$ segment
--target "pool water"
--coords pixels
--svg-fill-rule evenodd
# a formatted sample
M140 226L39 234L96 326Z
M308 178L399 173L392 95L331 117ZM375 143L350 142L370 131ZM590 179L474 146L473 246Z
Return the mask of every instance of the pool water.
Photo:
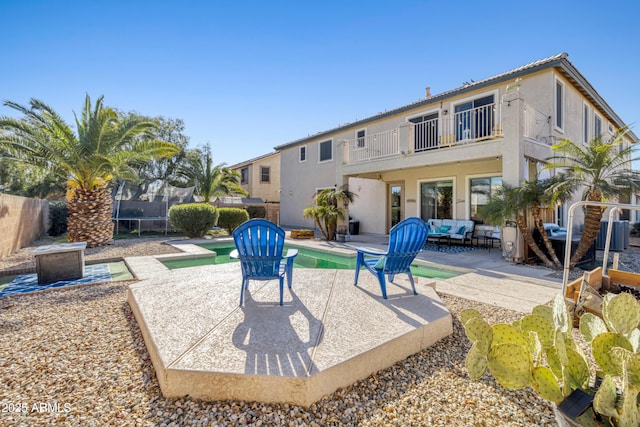
M294 258L294 267L301 268L344 269L355 269L356 258L347 256L297 247L298 251L298 255ZM234 243L211 243L199 245L204 248L215 252L217 256L206 256L194 258L177 259L161 261L168 269L174 269L207 265L214 265L240 261L229 259L229 253L235 249ZM460 273L444 269L428 267L420 265L412 265L411 270L413 275L421 277L441 279L447 279L459 275ZM289 247L285 245L285 253Z

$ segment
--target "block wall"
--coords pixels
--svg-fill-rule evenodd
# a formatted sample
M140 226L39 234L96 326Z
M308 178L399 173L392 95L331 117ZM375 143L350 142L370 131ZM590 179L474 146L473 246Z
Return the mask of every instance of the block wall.
M48 201L44 200L28 198L4 194L0 194L0 259L23 247L28 245L32 242L46 233L48 220Z

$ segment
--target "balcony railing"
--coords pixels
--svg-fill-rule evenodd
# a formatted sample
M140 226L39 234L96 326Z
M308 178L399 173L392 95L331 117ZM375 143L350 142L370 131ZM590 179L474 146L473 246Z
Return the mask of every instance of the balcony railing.
M498 122L496 119L496 105L493 103L455 113L453 125L455 142L489 139L493 137L502 135L502 130L496 126Z
M547 138L550 132L549 125L551 117L537 110L530 105L525 103L523 112L524 132L523 136L529 138L545 143L550 143L550 138Z
M399 132L397 128L391 130L359 138L344 141L348 153L345 159L345 163L355 163L377 159L399 154Z
M443 116L417 123L408 122L406 127L391 130L359 138L344 141L344 164L350 164L359 163L402 154L407 154L500 138L503 136L502 125L499 117L496 113L496 106L494 103L455 113L452 117Z

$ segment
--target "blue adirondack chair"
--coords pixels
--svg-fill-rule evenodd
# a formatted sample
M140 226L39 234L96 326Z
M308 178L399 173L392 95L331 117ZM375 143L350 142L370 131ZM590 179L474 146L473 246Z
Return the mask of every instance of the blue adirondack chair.
M428 227L422 219L416 217L412 217L403 220L394 226L390 231L388 249L385 253L357 247L357 255L354 285L357 286L359 274L361 267L365 267L377 277L382 291L383 298L387 300L385 273L390 281L393 281L395 275L399 273L407 273L415 296L417 295L412 274L410 270L410 265L422 248L429 231Z
M235 229L232 234L236 248L230 254L230 258L236 258L240 260L243 278L240 299L240 306L243 305L244 290L248 288L250 279L263 280L279 279L280 291L280 305L283 306L283 297L284 277L286 273L289 289L292 285L293 260L299 251L290 248L283 257L283 249L285 237L285 231L273 223L264 219L252 219L245 222Z

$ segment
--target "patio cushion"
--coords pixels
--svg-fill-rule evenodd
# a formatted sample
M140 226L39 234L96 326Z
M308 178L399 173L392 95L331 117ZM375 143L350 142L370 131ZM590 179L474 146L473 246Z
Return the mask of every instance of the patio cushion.
M444 225L442 226L435 232L444 234L448 233L451 228L451 226L449 225Z

